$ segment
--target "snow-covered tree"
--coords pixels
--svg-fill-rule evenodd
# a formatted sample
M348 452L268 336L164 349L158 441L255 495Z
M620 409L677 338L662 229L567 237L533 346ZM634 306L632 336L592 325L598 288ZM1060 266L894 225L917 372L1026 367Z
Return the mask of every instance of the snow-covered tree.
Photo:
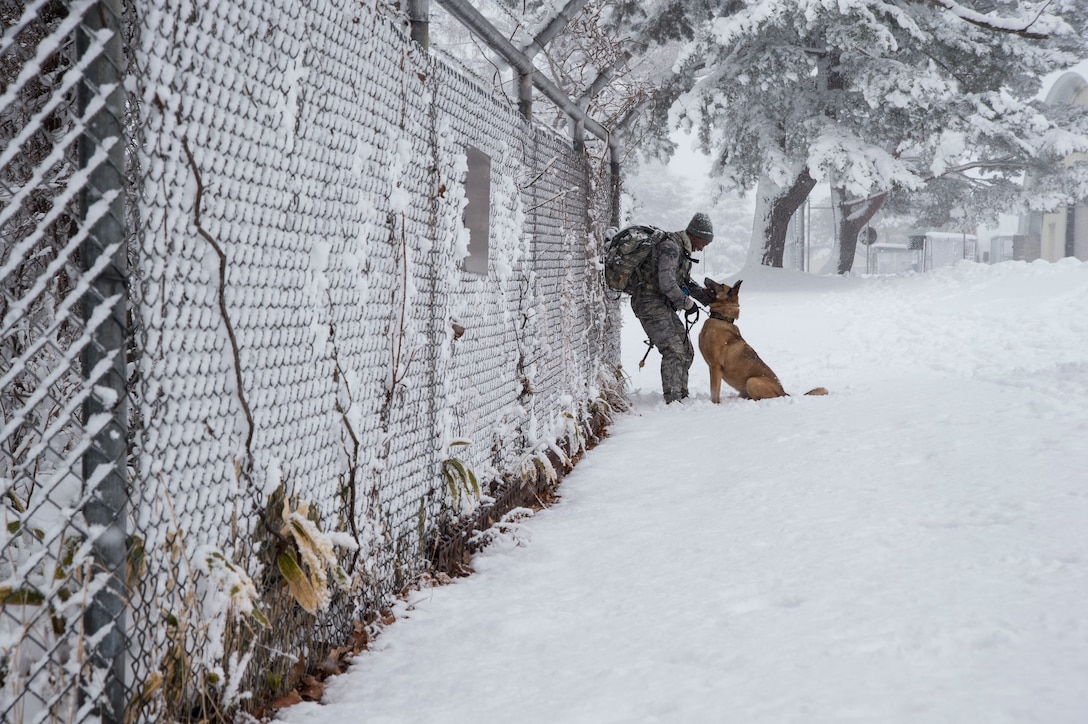
M780 267L788 221L821 177L832 182L839 217L838 271L848 271L857 232L888 197L926 199L925 213L984 220L1000 211L1029 205L1052 207L1088 190L1088 173L1083 162L1061 164L1061 160L1088 148L1085 118L1069 109L1049 109L1034 101L1043 77L1088 56L1088 4L1083 0L956 2L952 0L748 0L741 9L707 20L676 65L704 69L684 99L684 119L716 157L718 171L739 189L759 188L750 261ZM1063 178L1047 187L1051 192L1026 199L1018 180L1026 170L1036 177ZM690 13L703 12L697 0Z
M648 224L671 230L683 229L695 212L708 213L714 226L714 241L701 253L700 266L693 268L693 275L709 275L718 280L722 280L742 267L747 254L752 212L748 199L721 192L714 182L698 169L677 168L651 159L642 163L636 172L630 175L624 187L628 195L624 219L633 223Z
M934 224L956 219L962 227L992 220L999 211L1053 208L1088 194L1086 163L1062 161L1088 149L1088 123L1083 109L1047 108L1036 100L1043 77L1088 57L1088 0L521 0L483 0L475 5L518 46L527 48L537 68L606 126L623 134L626 146L645 158L665 159L673 150L674 119L679 116L683 130L695 131L718 162L715 171L735 191L758 190L749 261L774 266L781 265L788 223L818 182L829 182L836 213L835 269L850 270L858 232L881 207ZM564 31L538 46L532 40L559 17ZM514 99L514 80L508 71L494 71L495 83ZM1034 180L1029 191L1021 182L1026 173ZM553 122L565 125L565 115L556 111Z

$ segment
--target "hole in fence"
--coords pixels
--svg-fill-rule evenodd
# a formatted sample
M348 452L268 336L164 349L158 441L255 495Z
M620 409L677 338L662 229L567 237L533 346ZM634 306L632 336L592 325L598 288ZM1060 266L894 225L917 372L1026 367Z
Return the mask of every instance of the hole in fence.
M464 223L470 234L468 254L464 261L464 271L486 275L488 271L489 237L491 193L491 159L487 154L472 146L466 146L467 164L466 193L468 201L464 214Z

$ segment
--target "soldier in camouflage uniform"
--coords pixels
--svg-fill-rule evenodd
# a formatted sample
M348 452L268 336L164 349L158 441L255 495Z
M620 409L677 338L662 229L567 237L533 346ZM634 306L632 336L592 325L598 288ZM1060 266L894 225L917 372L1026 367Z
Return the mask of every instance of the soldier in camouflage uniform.
M688 397L688 374L694 358L694 350L683 321L675 313L682 310L687 314L699 313L694 301L707 305L713 295L690 278L693 251L701 251L713 240L713 229L709 217L703 213L696 213L684 231L667 233L638 270L639 283L631 298L631 307L649 338L650 343L662 354L661 367L662 388L666 404Z

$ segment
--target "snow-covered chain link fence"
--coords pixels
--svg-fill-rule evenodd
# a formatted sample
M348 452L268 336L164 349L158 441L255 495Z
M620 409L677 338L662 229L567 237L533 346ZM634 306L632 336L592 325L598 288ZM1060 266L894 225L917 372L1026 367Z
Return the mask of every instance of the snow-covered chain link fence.
M123 95L119 3L30 3L0 2L4 32L0 44L0 303L0 523L0 719L6 721L77 720L123 706L127 484L125 474L127 415L125 352L125 265Z
M212 718L264 703L293 685L301 664L312 665L381 612L401 588L428 569L440 540L506 490L551 472L555 459L583 448L592 417L606 411L619 353L615 305L603 296L594 240L607 221L610 179L552 131L532 126L474 82L412 44L400 13L380 1L156 0L135 7L109 1L0 0L0 235L0 493L0 719L7 721L150 721ZM491 157L489 272L464 272L467 147Z

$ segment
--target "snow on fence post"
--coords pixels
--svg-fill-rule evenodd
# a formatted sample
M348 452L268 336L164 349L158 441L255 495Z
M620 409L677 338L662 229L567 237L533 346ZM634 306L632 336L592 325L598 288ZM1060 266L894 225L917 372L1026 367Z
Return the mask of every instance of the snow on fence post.
M126 590L127 516L126 452L128 447L125 355L127 295L126 228L124 217L123 171L125 146L122 123L125 102L123 83L125 60L121 38L122 9L120 0L99 0L86 14L77 32L77 50L80 57L96 53L81 81L78 93L79 114L86 124L79 145L79 172L87 180L80 194L80 215L89 232L80 249L80 259L89 281L82 300L84 322L92 340L81 353L84 379L91 392L83 406L83 423L92 440L81 460L86 501L82 509L91 535L95 579L104 578L84 613L85 634L92 643L88 653L91 670L83 673L80 684L81 705L92 704L102 722L119 723L124 720L126 696L125 671L126 647L125 622ZM95 267L103 270L93 276Z

